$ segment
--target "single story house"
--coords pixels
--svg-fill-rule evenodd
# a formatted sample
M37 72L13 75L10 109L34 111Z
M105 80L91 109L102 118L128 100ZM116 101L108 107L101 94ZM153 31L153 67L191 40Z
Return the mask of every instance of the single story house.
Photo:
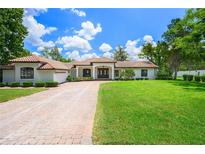
M65 82L68 75L75 77L73 78L84 77L91 77L94 79L109 79L113 80L114 79L119 78L120 71L121 71L127 68L133 68L135 73L135 78L140 78L144 77L151 79L155 79L156 74L158 69L158 66L148 61L115 61L115 60L103 57L99 58L93 58L82 61L75 61L68 63L48 59L34 55L30 56L24 57L11 60L9 65L4 66L1 68L3 73L3 82L18 82L33 81L31 82L40 81L56 81L60 83Z

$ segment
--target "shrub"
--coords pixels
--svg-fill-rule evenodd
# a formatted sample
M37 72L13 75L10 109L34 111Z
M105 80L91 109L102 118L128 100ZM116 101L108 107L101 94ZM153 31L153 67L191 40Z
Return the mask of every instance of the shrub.
M184 74L183 76L183 80L186 81L192 81L194 76L192 75Z
M19 87L20 86L20 82L11 82L10 85L12 87Z
M170 75L167 73L158 73L156 79L159 80L171 80L172 79L171 75Z
M32 87L33 86L33 82L29 81L25 82L23 82L23 87Z
M121 79L128 80L133 80L135 75L135 74L134 70L129 68L130 69L126 69L122 71L121 70L120 77Z
M189 75L184 74L183 76L183 80L186 81L188 76Z
M45 87L45 82L43 81L37 81L35 84L36 87Z
M149 80L149 78L144 78L144 80Z
M57 87L58 86L58 82L52 81L47 81L46 83L45 81L45 86L48 87Z
M79 81L90 81L94 79L91 77L79 77L74 80Z
M201 81L201 77L200 76L196 76L194 77L195 81L200 82Z
M187 75L187 79L188 81L192 81L193 79L193 75Z
M201 76L201 81L204 82L205 82L205 75Z
M6 83L0 82L0 87L2 87L6 86Z
M70 82L74 80L72 76L68 75L66 79L69 83Z

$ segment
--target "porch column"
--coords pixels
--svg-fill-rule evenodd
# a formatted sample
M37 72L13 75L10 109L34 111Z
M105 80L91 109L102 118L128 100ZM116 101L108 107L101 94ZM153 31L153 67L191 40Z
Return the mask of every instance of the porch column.
M94 65L92 71L93 69L93 79L97 79L95 77L95 67Z
M111 70L112 74L112 80L114 80L114 67L111 67L112 71Z
M78 78L78 66L76 66L76 78Z

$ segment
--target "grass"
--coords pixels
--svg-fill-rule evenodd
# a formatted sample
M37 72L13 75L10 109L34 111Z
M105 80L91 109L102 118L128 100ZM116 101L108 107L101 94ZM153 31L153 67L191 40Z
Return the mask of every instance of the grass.
M36 93L47 89L45 88L23 88L21 89L0 89L0 103L14 99L20 97L30 95L34 93Z
M124 82L120 81L101 84L98 99L97 109L95 117L93 132L93 143L96 144L205 144L205 84L201 83L181 81L164 81L151 80L147 81L126 81Z

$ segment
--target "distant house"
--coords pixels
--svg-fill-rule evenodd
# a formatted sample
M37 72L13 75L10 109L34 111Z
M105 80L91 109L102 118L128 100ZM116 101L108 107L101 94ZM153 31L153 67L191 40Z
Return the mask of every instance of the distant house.
M76 61L68 63L65 63L53 60L48 59L34 55L30 56L24 57L11 60L9 65L2 67L3 71L3 82L16 82L33 81L31 82L40 81L56 81L60 83L65 82L68 75L75 77L73 78L82 77L91 77L94 79L109 79L113 80L114 79L119 78L120 71L121 71L127 68L133 68L135 73L135 78L144 78L155 79L156 74L158 66L148 61L116 61L112 59L101 57L103 58L93 58L82 61Z

